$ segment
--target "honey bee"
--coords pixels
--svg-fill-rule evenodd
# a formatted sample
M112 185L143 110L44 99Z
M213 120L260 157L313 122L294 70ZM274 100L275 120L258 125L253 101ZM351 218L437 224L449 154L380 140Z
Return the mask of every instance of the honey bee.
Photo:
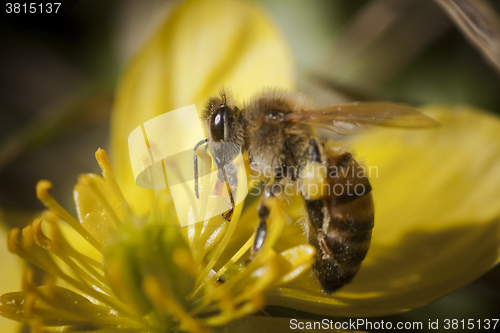
M293 182L300 185L316 184L321 187L320 193L314 193L306 186L298 187L303 199L306 213L305 229L308 235L309 243L317 249L313 269L324 292L329 294L350 283L359 270L369 248L374 222L374 207L369 179L351 153L343 146L331 141L321 142L315 128L322 128L339 133L349 132L354 128L375 125L381 126L415 128L437 126L437 122L406 105L384 102L352 103L320 107L303 94L276 89L267 89L257 94L246 104L240 108L227 91L221 90L220 95L210 97L204 111L204 117L210 138L199 143L195 149L207 140L218 165L235 153L218 151L217 142L231 142L245 151L253 171L262 174L273 169L273 176L268 177L266 191L261 203L258 214L260 220L251 251L250 260L255 256L265 241L269 208L266 204L266 199L274 194L277 185ZM219 169L219 179L227 182L229 175ZM351 184L351 191L340 192L339 188L345 187ZM232 213L231 209L222 217L229 221ZM197 179L197 159L195 155L195 179ZM314 173L315 168L324 171Z

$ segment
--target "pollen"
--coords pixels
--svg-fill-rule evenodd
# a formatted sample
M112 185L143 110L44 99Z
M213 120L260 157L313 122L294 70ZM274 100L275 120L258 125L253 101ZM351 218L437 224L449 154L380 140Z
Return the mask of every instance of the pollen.
M321 163L315 162L309 162L305 167L301 169L301 180L300 189L309 200L316 200L320 199L325 196L326 192L326 188L327 184L326 177L327 172L325 167Z

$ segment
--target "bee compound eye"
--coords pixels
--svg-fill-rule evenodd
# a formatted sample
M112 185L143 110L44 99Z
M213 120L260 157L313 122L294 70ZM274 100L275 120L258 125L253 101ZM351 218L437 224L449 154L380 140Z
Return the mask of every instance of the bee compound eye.
M215 142L219 142L224 141L224 135L226 118L229 116L229 109L226 105L221 105L212 115L210 123L210 127L211 139Z

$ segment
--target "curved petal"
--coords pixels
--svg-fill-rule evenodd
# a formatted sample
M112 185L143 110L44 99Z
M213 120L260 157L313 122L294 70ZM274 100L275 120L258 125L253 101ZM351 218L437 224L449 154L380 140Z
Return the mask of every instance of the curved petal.
M293 77L291 56L283 38L257 3L246 1L215 0L193 0L183 2L171 15L151 38L127 69L121 80L118 90L112 118L111 147L118 180L126 197L137 212L144 213L148 210L149 204L146 192L135 185L130 164L127 144L129 133L148 120L162 113L195 103L200 111L204 102L210 94L215 94L223 85L232 88L238 99L246 99L253 93L264 86L275 85L287 88L292 86Z
M500 120L494 116L469 108L452 109L433 106L423 111L443 124L440 128L418 131L386 130L355 139L352 143L359 155L368 165L378 167L371 170L371 180L376 210L376 215L371 248L359 273L352 283L338 293L328 296L319 291L314 277L306 274L286 287L271 292L268 296L269 303L327 315L344 316L371 316L386 315L405 311L425 305L469 283L500 262Z
M2 295L13 290L19 290L21 283L21 279L23 268L23 260L16 255L3 251L0 257L0 266L3 272L9 271L9 274L0 274L0 295ZM21 327L20 323L14 321L2 316L0 318L0 326L4 332L16 332L20 331ZM8 232L5 227L3 212L0 210L0 249L7 249L7 238ZM2 303L0 300L0 314L4 313L4 308L2 307Z

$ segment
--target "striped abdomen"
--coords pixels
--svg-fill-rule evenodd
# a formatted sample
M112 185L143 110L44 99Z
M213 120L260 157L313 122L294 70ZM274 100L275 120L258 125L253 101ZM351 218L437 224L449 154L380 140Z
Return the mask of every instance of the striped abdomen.
M315 263L313 268L325 293L332 293L350 282L359 270L361 264L366 255L369 248L374 221L374 210L370 184L364 167L359 165L350 153L332 143L328 142L320 156L328 172L326 176L326 183L323 187L323 197L316 200L304 200L309 219L309 241L317 250Z

